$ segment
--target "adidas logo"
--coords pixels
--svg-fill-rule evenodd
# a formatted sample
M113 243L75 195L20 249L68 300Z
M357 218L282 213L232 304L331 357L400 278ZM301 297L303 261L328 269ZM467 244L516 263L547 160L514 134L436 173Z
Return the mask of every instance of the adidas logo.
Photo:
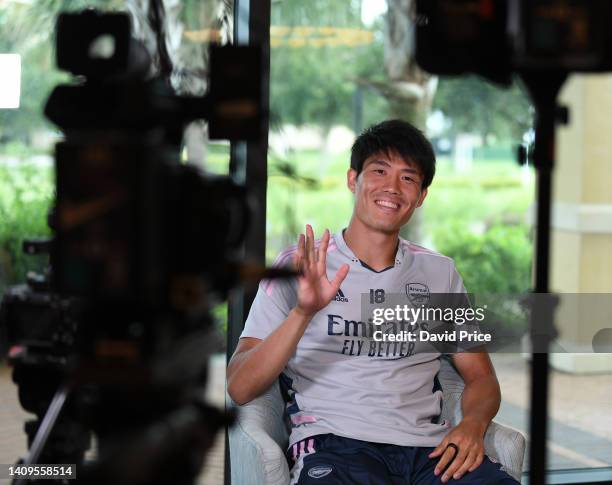
M335 297L335 301L344 302L348 302L349 300L345 296L341 289L339 289Z

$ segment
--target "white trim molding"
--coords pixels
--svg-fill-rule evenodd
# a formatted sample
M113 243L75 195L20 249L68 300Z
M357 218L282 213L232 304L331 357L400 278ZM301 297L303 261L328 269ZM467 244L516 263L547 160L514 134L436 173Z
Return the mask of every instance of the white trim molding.
M612 234L612 204L597 204L558 202L552 203L551 224L551 228L570 232L581 233ZM535 220L535 204L531 205L528 217L528 223L533 225Z

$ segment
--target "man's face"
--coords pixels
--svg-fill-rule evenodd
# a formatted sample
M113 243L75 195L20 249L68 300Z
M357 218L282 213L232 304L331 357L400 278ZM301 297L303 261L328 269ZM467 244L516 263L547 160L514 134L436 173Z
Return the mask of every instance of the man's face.
M415 209L421 205L427 194L427 189L421 190L423 175L415 163L405 160L396 153L379 152L365 160L361 173L357 177L357 172L353 169L349 169L347 176L347 183L349 188L355 195L354 215L361 223L370 228L387 233L397 232L402 226L408 222Z

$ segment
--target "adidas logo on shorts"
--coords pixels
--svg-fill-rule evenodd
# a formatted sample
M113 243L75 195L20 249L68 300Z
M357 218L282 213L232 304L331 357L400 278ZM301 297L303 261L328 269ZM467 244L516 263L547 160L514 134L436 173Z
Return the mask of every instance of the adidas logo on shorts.
M349 300L345 296L341 289L339 289L335 297L335 301L344 302L348 302Z

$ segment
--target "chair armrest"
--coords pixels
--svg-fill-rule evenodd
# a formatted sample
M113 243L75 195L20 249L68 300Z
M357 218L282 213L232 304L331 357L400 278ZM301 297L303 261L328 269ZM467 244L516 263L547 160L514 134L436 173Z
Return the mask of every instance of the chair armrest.
M488 427L484 437L485 454L494 460L499 461L506 472L520 482L525 449L525 438L520 432L493 421ZM455 427L462 419L461 398L465 384L447 356L442 358L439 376L443 390L444 397L441 418L449 421Z
M264 394L244 405L238 407L227 395L227 399L239 414L239 418L234 426L229 429L229 437L231 465L231 475L232 485L251 485L255 483L275 485L286 485L289 481L289 471L284 454L284 450L287 446L288 432L284 416L284 407L277 380Z
M522 472L526 442L525 437L518 431L493 421L488 427L484 437L484 441L485 451L488 456L497 460L502 464L502 469L518 481L521 481Z

